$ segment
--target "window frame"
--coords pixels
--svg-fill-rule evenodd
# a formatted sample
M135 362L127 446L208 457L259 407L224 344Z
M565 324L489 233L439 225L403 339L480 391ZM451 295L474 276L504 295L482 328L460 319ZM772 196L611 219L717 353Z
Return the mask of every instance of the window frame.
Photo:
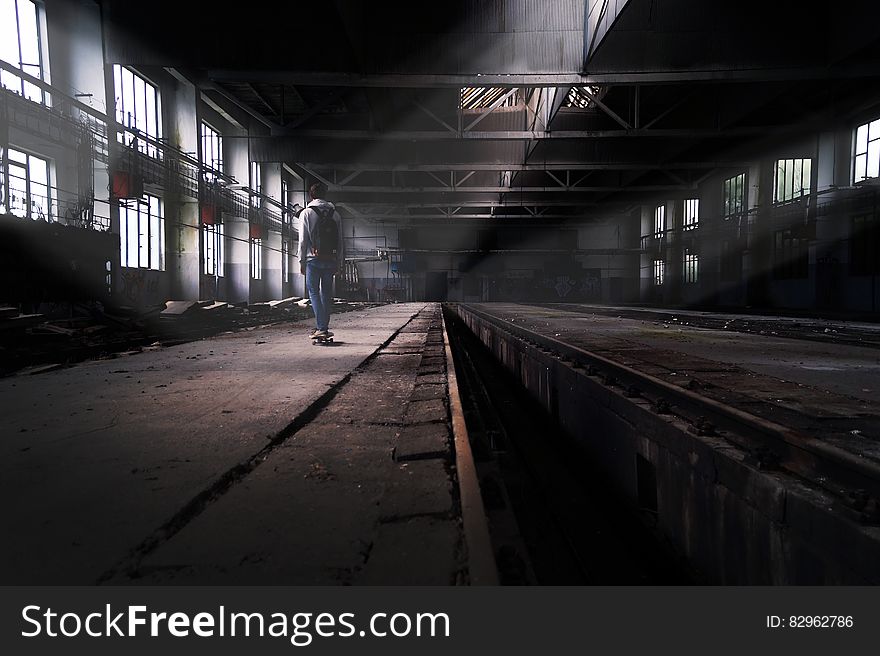
M876 118L858 126L853 130L852 143L852 156L851 163L853 184L860 184L876 178L880 177L880 118ZM875 163L877 172L873 175L869 175L870 156L872 145L874 146L877 159ZM861 157L865 157L865 174L862 178L857 177L859 164L858 162ZM859 131L865 128L865 147L863 151L859 149Z
M202 257L203 259L202 270L203 275L212 276L219 278L225 277L225 230L223 222L209 225L203 225L202 230Z
M653 232L655 238L661 238L666 234L667 230L666 203L660 203L654 207L653 224L654 231Z
M263 256L262 252L263 242L262 238L250 238L251 254L251 280L262 280L262 268Z
M723 184L722 199L722 215L726 221L732 217L744 215L747 203L746 194L747 175L745 171L724 180ZM739 199L732 199L729 196L729 191L734 193L739 189ZM741 180L741 184L737 185L738 180ZM733 200L738 200L738 203L734 203Z
M48 61L45 44L45 27L42 3L31 0L11 0L14 9L15 19L15 40L17 47L17 61L10 61L6 62L23 73L49 84ZM40 87L11 72L4 70L0 72L0 86L16 93L22 97L45 106L51 106L51 95ZM24 54L22 40L20 4L29 3L33 6L34 16L34 32L36 39L35 48L38 59L37 63L23 62ZM38 68L36 76L25 68Z
M683 260L682 281L686 284L695 284L699 282L699 254L690 250L689 248L685 248L683 252Z
M785 158L776 160L774 166L773 193L773 204L780 204L798 201L812 193L812 158ZM800 161L800 187L797 187L797 165ZM780 199L780 166L782 162L782 196ZM790 187L789 184L789 163L791 167ZM803 185L806 177L806 186Z
M54 222L56 218L55 204L53 198L53 161L49 158L10 145L5 148L0 147L0 164L2 164L2 178L0 178L0 206L7 213L20 218L50 222ZM24 201L25 205L24 214L19 214L10 203L13 191L11 181L13 177L18 180L24 180L24 190L18 189L14 191L23 191L25 195ZM34 186L45 186L45 208L41 208L43 216L34 216ZM45 164L46 178L45 183L34 181L32 173L31 160L37 160ZM10 171L13 167L24 170L24 177L12 176ZM14 152L21 156L25 162L14 160L9 155Z
M200 120L200 162L203 168L203 173L206 180L211 181L215 181L218 177L224 173L223 144L223 137L222 133L205 120ZM206 160L206 147L210 141L212 156L210 162ZM218 156L214 157L215 149L215 145Z
M159 142L163 137L164 124L163 120L161 90L159 86L133 68L119 64L113 64L114 116L117 123L122 129L117 132L117 142L126 145L141 135L154 142ZM137 151L157 159L161 155L157 146L144 139L137 139ZM135 96L139 83L143 90L143 100L140 104ZM132 112L127 112L126 99L130 95L133 105ZM129 77L132 89L129 95L126 90L127 77ZM151 107L149 100L150 90L153 98ZM143 112L143 121L139 120L139 112Z
M656 287L662 286L665 281L665 260L661 259L653 259L653 285Z
M146 270L166 271L164 203L159 195L146 193L141 198L119 200L120 250L120 262L122 267ZM135 232L130 232L134 225Z
M691 198L689 199L685 199L682 204L682 231L688 231L693 230L698 228L700 222L699 218L700 202L700 198Z

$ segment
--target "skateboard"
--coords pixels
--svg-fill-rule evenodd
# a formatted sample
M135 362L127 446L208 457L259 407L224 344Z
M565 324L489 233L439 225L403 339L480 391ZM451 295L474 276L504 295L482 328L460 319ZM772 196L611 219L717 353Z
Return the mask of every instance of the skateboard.
M322 337L312 337L312 345L329 345L333 343L333 336L326 337L320 336Z

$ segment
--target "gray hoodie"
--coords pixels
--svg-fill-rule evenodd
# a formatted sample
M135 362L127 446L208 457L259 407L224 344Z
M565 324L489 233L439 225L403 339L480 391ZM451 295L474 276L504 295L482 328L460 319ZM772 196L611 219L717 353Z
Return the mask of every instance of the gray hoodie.
M333 220L337 222L338 230L337 261L337 269L341 268L343 260L343 241L341 217L332 203L322 199L313 199L300 215L299 246L299 259L302 267L308 259L314 259L311 236L320 215L312 207L327 207L332 211Z

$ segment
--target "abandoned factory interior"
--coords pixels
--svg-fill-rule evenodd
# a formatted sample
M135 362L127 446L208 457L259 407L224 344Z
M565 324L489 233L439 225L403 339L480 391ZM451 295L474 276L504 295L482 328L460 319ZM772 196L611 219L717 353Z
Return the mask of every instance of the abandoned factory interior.
M867 0L818 7L789 0L511 0L256 2L245 4L112 0L0 0L0 493L7 499L0 571L4 585L871 585L880 580L880 7Z

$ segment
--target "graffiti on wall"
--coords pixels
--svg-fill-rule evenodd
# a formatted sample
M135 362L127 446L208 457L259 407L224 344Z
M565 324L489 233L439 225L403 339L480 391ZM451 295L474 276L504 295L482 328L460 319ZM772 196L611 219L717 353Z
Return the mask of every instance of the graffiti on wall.
M163 300L159 298L159 272L150 270L123 268L120 278L121 286L120 294L123 301L138 306L156 304Z

